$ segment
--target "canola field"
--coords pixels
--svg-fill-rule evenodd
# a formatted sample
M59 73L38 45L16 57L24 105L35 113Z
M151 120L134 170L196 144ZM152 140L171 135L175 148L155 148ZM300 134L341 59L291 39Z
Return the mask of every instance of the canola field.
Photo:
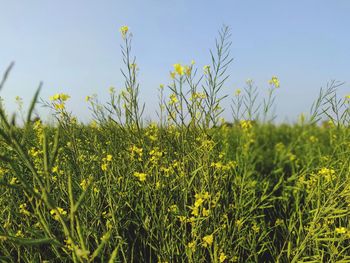
M46 101L40 100L40 88L35 95L22 123L0 106L0 262L263 262L350 262L350 102L350 96L337 97L337 82L332 82L317 95L309 114L301 115L295 124L274 124L275 92L284 87L275 75L269 80L267 96L260 101L259 89L248 79L245 87L228 97L224 89L228 76L227 70L232 60L230 56L230 32L226 26L221 29L214 48L210 53L210 64L199 70L193 60L189 65L175 64L169 78L169 84L159 86L158 121L148 123L142 118L145 108L139 96L138 67L131 51L131 35L128 26L121 27L123 63L122 73L125 80L125 89L118 91L113 88L109 90L110 100L102 105L96 96L87 96L86 100L94 117L89 124L82 124L67 108L68 94L55 94ZM32 113L41 102L55 115L55 124L47 124ZM231 101L232 119L228 122L222 119L222 100ZM5 88L11 67L5 72L0 88ZM20 107L22 98L17 98Z

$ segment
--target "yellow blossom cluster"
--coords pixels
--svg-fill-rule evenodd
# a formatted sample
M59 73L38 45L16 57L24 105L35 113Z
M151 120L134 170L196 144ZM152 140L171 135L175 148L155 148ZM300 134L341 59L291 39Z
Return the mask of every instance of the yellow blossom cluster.
M248 120L241 120L240 123L241 128L245 131L247 131L251 129L252 127L252 121Z
M177 95L174 93L172 93L169 98L170 98L169 105L173 105L177 103L178 102Z
M179 210L178 206L175 204L173 205L171 205L168 209L169 212L173 213L177 213Z
M180 76L182 76L184 73L184 67L180 64L176 63L178 64L175 64L173 65L175 73L176 73Z
M309 139L310 142L313 143L317 143L318 142L318 138L314 136L310 136Z
M236 89L235 92L235 96L239 96L241 93L241 89Z
M50 101L62 101L62 102L66 101L71 97L68 94L64 93L58 93L60 94L56 94L50 97Z
M52 102L55 109L57 110L61 110L65 109L65 102L71 97L68 94L64 93L59 93L54 95L49 98Z
M219 258L219 262L221 263L225 261L227 257L223 252L221 252Z
M205 99L207 98L207 94L206 96L205 92L193 92L190 99L192 101L194 101L198 99L203 100L201 99Z
M210 73L210 65L205 65L203 68L204 74L206 74L206 75Z
M69 238L64 240L65 244L65 246L68 250L72 251L75 249L73 248L74 244L73 241Z
M212 151L215 145L215 142L207 136L205 135L204 135L197 137L195 140L200 144L199 148L202 148L208 151L208 152Z
M350 94L345 96L345 101L348 103L350 103Z
M254 132L252 128L254 123L250 120L241 120L240 123L240 127L242 128L245 142L243 145L243 149L244 153L248 154L251 144L255 143Z
M156 164L157 164L159 160L160 160L163 155L163 154L159 149L158 147L154 147L149 153L150 155L150 159L149 159L151 163Z
M190 65L192 66L184 65L184 66L179 63L177 63L173 65L174 69L174 71L170 72L170 75L172 79L175 79L176 75L180 76L180 77L184 75L190 76L192 71L192 67L194 63L192 60L193 64Z
M196 242L194 241L192 241L188 243L187 246L190 251L195 252L196 248L195 250L196 246Z
M93 180L92 176L88 176L90 177L86 179L86 178L83 179L80 184L79 184L84 191L87 190L87 189L92 182Z
M44 130L43 125L40 119L34 122L33 129L36 133L37 137L41 143L43 136L43 134Z
M134 176L141 182L144 182L146 180L147 176L147 175L146 173L134 172Z
M18 181L17 177L12 177L9 183L10 185L14 185L19 183L19 179Z
M335 170L324 167L322 168L318 171L318 175L319 175L325 178L326 182L328 182L332 181L335 177Z
M308 176L306 175L302 175L299 177L298 184L301 186L306 185L307 189L309 191L315 188L320 180L323 180L323 182L328 183L329 183L335 179L335 170L324 167L320 169L319 169L317 173L312 173Z
M161 166L159 169L161 173L162 172L165 177L169 177L170 175L174 173L174 166L170 166L166 167L165 166Z
M143 149L138 147L134 145L133 145L129 148L131 159L134 160L132 159L137 159L138 161L142 161L143 151Z
M109 154L107 156L102 159L102 162L101 167L102 171L107 171L108 163L112 161L112 156L113 155Z
M30 214L30 213L27 209L27 204L25 203L21 204L20 203L19 209L20 213L26 216L29 216Z
M158 138L158 127L156 123L151 123L147 128L145 134L151 141L156 141Z
M335 229L335 233L340 235L344 235L346 238L350 238L350 229L343 227L338 227L336 228Z
M122 38L125 39L129 30L128 26L124 25L125 26L120 27L120 31L122 35Z
M215 168L216 170L220 170L226 172L224 171L228 171L236 167L237 167L237 162L233 161L230 161L226 163L221 162L223 161L219 161L217 162L213 162L211 163L211 167Z
M34 147L32 147L29 151L28 149L28 154L34 158L38 157L42 152L41 150L37 149Z
M23 230L18 230L15 235L15 237L24 237L24 235L22 231Z
M207 192L203 193L205 194L201 194L199 193L195 194L195 201L193 206L191 207L190 207L192 211L191 214L192 215L195 217L197 217L201 215L204 217L206 217L210 215L210 213L209 202L211 197L209 193ZM209 205L206 207L204 206L205 202Z
M58 208L52 209L50 210L50 214L52 215L54 219L58 221L60 217L60 216L64 216L67 215L67 210L66 212L63 208L59 207L56 207Z
M205 247L207 247L212 245L214 240L213 234L209 235L207 235L202 238L203 243L201 244Z
M278 88L280 87L280 83L278 78L275 76L274 75L271 79L270 81L269 79L269 84L275 86L273 87Z

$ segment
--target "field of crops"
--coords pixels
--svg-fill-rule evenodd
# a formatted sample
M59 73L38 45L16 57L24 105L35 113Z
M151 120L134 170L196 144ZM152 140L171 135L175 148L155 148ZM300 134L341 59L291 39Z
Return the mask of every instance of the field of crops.
M232 98L227 98L222 88L228 76L227 69L231 61L229 30L224 26L211 53L211 64L198 70L194 61L188 65L175 64L170 76L170 84L159 86L159 121L149 124L142 119L144 108L139 97L138 68L131 51L131 34L126 26L121 28L124 45L122 49L124 65L125 89L119 93L111 87L109 103L101 104L94 95L86 98L95 119L88 124L81 124L65 105L70 96L64 93L53 95L48 102L40 102L38 89L22 126L0 106L0 262L230 262L350 262L350 166L349 95L342 99L336 96L337 82L331 82L316 98L309 115L301 115L295 124L274 124L274 94L280 87L278 77L271 77L268 96L261 101L253 81L248 80L245 88L236 91ZM54 112L57 122L49 125L32 115L37 103L43 103ZM221 117L223 99L231 101L232 122L225 122ZM10 67L0 84L3 89Z

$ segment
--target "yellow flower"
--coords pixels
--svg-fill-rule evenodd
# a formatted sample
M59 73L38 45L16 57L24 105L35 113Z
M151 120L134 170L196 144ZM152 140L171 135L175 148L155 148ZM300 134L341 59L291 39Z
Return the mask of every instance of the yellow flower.
M24 237L24 235L22 231L20 230L18 230L15 235L17 237Z
M160 151L159 150L159 149L160 148L156 147L152 149L149 154L150 154L150 159L149 159L151 163L156 163L160 160L163 155L164 154Z
M54 166L52 169L53 174L54 173L58 172L58 166Z
M10 185L14 185L20 182L18 180L16 177L13 177L10 182Z
M205 93L203 92L193 92L190 99L192 101L198 99L202 99L200 100L205 99L207 98L207 97Z
M239 230L243 225L243 221L239 219L238 218L235 222L235 223Z
M175 203L174 205L171 205L168 209L169 212L176 213L178 212L178 207Z
M27 209L27 205L28 204L24 203L20 205L19 208L21 214L28 216L30 215L30 213Z
M138 178L140 182L141 181L142 182L146 180L147 174L144 173L134 172L134 176Z
M212 162L210 166L215 168L216 169L222 169L223 167L223 166L222 162L218 161L220 162Z
M127 38L126 37L126 35L129 29L128 26L122 26L120 29L120 31L122 35L123 39Z
M335 177L335 170L324 167L325 168L323 168L318 171L318 175L320 175L324 177L327 182L328 182L332 181Z
M271 79L270 81L269 79L269 84L270 84L276 87L277 88L281 87L280 86L280 83L278 78L275 76L274 75Z
M209 74L210 70L210 66L209 65L205 65L203 68L203 70L205 74Z
M344 99L345 101L344 102L349 104L350 102L350 94L349 94L345 96Z
M86 190L91 183L92 182L92 178L90 177L87 179L83 179L80 184L79 184L84 191Z
M73 251L73 248L74 244L70 238L69 239L65 239L64 241L66 245L65 246L67 249Z
M54 95L49 98L51 100L49 101L54 101L59 99L60 98L60 94L56 94Z
M106 158L106 160L110 162L111 160L112 162L112 155L108 154Z
M15 98L16 102L20 103L23 99L21 97L17 96Z
M209 216L210 212L210 210L205 208L205 206L202 211L202 214L204 217Z
M193 207L192 210L191 214L194 216L199 216L199 211L198 207Z
M52 101L58 101L58 100L63 102L69 99L71 97L68 94L64 93L59 93L61 94L56 94L52 96L49 98L51 102Z
M219 261L220 263L224 262L227 257L226 256L223 252L221 252L219 257Z
M175 93L174 93L170 95L170 100L169 104L172 105L178 102L178 101L177 97Z
M196 193L195 196L196 199L198 199L202 197L203 196L199 193Z
M111 86L109 89L109 93L112 94L116 93L115 92L115 88Z
M252 227L252 230L256 233L258 233L260 230L260 228L255 222Z
M103 163L101 166L102 171L107 171L107 163Z
M177 217L181 223L187 222L186 221L186 216L179 216Z
M213 242L213 234L209 235L208 235L204 237L203 236L202 242L203 240L203 245L204 247L211 246Z
M188 66L186 66L184 67L185 71L185 74L188 76L192 75L191 74L192 68Z
M60 99L63 101L65 101L69 99L70 97L68 94L62 93L60 94L59 95Z
M57 209L52 209L50 210L50 214L52 215L54 219L58 221L61 214L62 217L63 216L67 215L67 210L66 212L63 208L59 207L55 208Z
M208 199L206 200L210 199L211 196L210 195L208 191L206 191L203 195L202 197L205 199Z
M344 227L339 227L341 228L337 228L335 229L336 233L341 234L345 234L347 231L348 230Z
M176 63L178 64L174 64L174 66L173 64L174 70L179 76L182 76L184 73L184 67L180 64Z
M241 89L236 89L235 94L235 96L239 96L241 92Z
M252 126L252 122L249 120L242 120L241 119L240 124L242 128L242 129L247 130L249 130Z
M191 217L187 219L186 222L190 223L194 223L196 221L195 217Z
M195 251L195 247L196 245L195 241L191 241L193 242L189 242L187 245L187 246L193 253Z
M194 204L195 207L200 207L204 201L202 198L198 198L198 200L197 198Z
M137 158L140 162L142 159L143 154L143 150L142 148L138 148L138 147L134 145L132 146L131 146L129 150L130 150L131 154L131 159L133 159L137 156L139 158Z
M63 110L65 107L64 103L57 103L59 104L55 104L54 106L56 110Z
M310 142L314 143L318 142L318 138L317 138L314 136L310 136L309 138Z

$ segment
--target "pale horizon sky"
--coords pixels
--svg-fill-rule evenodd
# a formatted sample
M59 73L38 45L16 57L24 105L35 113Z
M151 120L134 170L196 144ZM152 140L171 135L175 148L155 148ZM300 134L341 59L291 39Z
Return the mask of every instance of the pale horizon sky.
M127 24L133 34L133 51L137 58L137 63L140 69L141 101L146 103L145 118L156 118L157 90L160 84L170 84L169 72L174 63L189 64L193 58L201 71L203 66L210 63L209 49L213 48L218 31L223 24L227 25L231 28L232 40L231 54L234 60L229 70L230 77L225 86L224 94L232 95L237 88L243 88L247 79L253 79L263 95L268 87L268 80L274 75L279 77L281 85L277 92L276 102L278 119L282 121L294 121L301 112L308 112L321 87L334 79L345 83L339 90L340 95L350 94L350 35L348 30L350 23L350 1L345 0L329 1L324 0L294 1L279 1L275 0L259 1L210 1L186 0L170 1L159 0L101 1L84 0L68 1L46 1L42 0L20 1L0 0L0 69L1 75L12 60L16 62L15 66L6 85L0 94L9 112L16 110L15 97L20 95L28 105L40 81L44 82L41 97L46 100L55 93L64 92L72 95L67 107L82 120L91 119L85 97L96 92L103 102L108 97L108 88L113 85L119 92L124 82L120 70L122 63L120 47L122 40L118 28ZM230 120L229 99L222 104L226 109L223 116ZM46 109L39 109L45 115Z

